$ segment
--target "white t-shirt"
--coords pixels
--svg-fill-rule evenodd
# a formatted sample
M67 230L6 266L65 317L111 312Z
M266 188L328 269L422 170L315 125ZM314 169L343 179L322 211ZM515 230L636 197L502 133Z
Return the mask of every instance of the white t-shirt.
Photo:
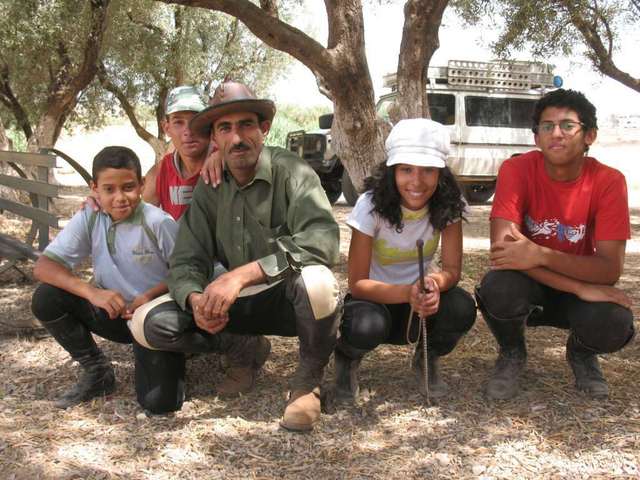
M368 191L361 195L346 222L350 227L359 231L364 234L373 238L373 248L369 274L370 279L392 284L412 284L419 278L418 254L415 242L422 237L424 242L423 253L425 273L427 272L434 255L437 250L440 239L440 231L434 229L429 220L428 207L415 211L402 207L403 223L404 227L401 234L376 212L373 211L372 192ZM453 223L461 220L457 219Z
M88 206L74 215L68 224L45 249L44 255L68 268L72 269L85 258L91 256L95 283L100 287L120 292L126 301L132 301L135 297L161 282L166 280L169 272L169 259L174 246L178 225L171 216L154 206L141 201L133 214L125 220L115 223L104 212L94 213ZM155 237L150 239L149 232Z

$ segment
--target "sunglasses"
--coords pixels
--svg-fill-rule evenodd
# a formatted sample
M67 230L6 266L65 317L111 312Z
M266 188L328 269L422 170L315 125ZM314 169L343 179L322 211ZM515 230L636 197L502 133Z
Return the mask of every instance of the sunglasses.
M572 120L563 120L557 123L550 121L543 121L534 127L534 133L550 134L554 131L556 126L559 126L561 131L563 134L572 135L576 133L581 127L585 127L584 123Z

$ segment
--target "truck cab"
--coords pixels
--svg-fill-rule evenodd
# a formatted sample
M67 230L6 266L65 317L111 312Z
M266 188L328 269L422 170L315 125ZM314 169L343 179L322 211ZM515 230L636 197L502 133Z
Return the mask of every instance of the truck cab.
M493 195L499 167L505 159L529 151L535 147L531 130L534 106L538 99L549 89L561 86L561 79L553 76L551 65L538 62L512 61L480 62L451 59L446 67L429 67L427 74L427 92L430 117L448 127L451 141L448 165L461 185L467 200L473 203L486 202ZM342 190L348 203L353 205L357 197L346 171L331 148L329 115L320 118L320 129L313 132L292 132L287 138L287 147L307 159L320 176L331 200L339 198L338 187ZM376 107L378 115L393 123L393 107L397 94L396 74L387 74L382 82L391 92L380 97Z

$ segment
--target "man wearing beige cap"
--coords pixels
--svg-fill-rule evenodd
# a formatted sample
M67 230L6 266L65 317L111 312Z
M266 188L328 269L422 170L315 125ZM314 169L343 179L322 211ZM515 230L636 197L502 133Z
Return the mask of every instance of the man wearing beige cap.
M338 285L329 268L338 258L339 229L318 178L308 165L289 151L263 145L275 113L275 106L271 100L258 99L243 83L226 82L218 87L207 108L193 118L189 127L196 133L207 134L220 151L225 167L220 185L214 189L200 182L194 190L190 209L183 216L171 263L169 283L171 298L150 303L137 311L132 323L132 331L137 341L144 347L172 352L225 352L230 363L226 378L217 388L219 396L246 393L252 389L257 373L265 362L270 351L270 343L262 335L297 336L299 340L299 362L291 382L291 393L280 424L288 430L310 431L320 418L320 384L335 343L340 310ZM220 261L229 271L211 282L214 261Z

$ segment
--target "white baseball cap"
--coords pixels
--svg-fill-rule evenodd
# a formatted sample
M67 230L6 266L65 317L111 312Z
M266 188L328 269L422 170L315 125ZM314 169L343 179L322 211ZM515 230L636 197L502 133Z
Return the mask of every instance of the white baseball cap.
M443 125L429 119L417 118L415 119L405 119L400 121L394 126L386 140L385 147L387 158L386 165L407 164L425 167L431 167L442 168L446 166L446 160L449 154L450 138L447 128Z

